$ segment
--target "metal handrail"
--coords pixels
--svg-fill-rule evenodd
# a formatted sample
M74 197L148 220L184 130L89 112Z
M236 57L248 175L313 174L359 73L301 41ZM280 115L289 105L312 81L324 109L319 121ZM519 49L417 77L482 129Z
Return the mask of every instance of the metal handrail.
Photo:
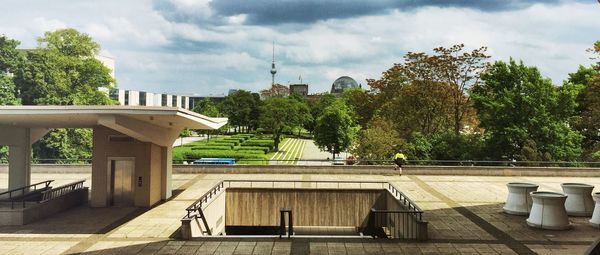
M412 210L414 211L421 212L422 214L423 210L419 207L418 207L414 201L413 201L401 191L394 185L390 183L388 183L388 190L391 194L395 196L398 201L404 206L408 208L408 210ZM421 220L421 218L418 219Z
M420 160L410 159L406 161L406 165L439 166L497 166L512 167L527 166L550 167L600 167L600 162L596 161L523 161L501 160ZM342 161L347 163L352 161L352 165L394 165L394 160L388 160L344 159L341 160L329 159L280 159L276 160L264 159L246 159L240 158L235 160L237 165L241 164L255 162L264 162L262 163L278 162L283 164L297 162L310 162L333 163ZM189 163L198 159L176 159L178 160L173 160L175 164Z
M0 201L5 202L6 202L10 201L11 203L11 209L14 209L14 206L15 202L21 202L24 209L25 205L26 195L36 191L38 190L38 186L44 185L44 187L40 189L46 189L50 187L50 183L54 181L55 180L48 180L40 182L33 184L6 191L0 193L0 197L1 196L8 194L8 201L4 199ZM13 200L13 193L17 192L19 191L21 192L20 196L21 196L19 201L17 201ZM33 190L30 189L33 187Z
M83 184L86 180L82 180L78 181L67 184L47 190L42 192L42 198L39 202L39 203L43 203L56 198L63 196L76 190L81 189L83 188Z
M391 183L388 183L388 190L405 210L378 210L374 208L371 209L369 219L369 224L368 229L373 230L379 227L389 230L394 238L411 239L418 239L420 236L418 231L423 231L418 227L419 222L423 222L422 219L423 210L418 207L412 200Z

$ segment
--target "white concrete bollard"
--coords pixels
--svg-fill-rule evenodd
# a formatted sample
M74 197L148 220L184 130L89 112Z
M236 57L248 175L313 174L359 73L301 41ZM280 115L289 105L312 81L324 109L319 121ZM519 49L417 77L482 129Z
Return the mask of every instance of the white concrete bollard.
M530 192L537 191L539 185L530 183L511 182L507 184L508 191L509 191L505 205L503 208L504 212L508 214L519 215L528 215L531 209L532 204L532 200L530 196Z
M561 186L564 192L568 197L565 203L565 207L568 215L573 216L591 216L594 208L594 202L592 198L591 194L595 186L579 183L562 183Z
M592 217L589 221L592 226L600 228L600 192L596 192L593 194L593 198L595 202L595 207L593 212Z
M533 203L529 217L526 221L529 226L537 228L556 230L563 230L571 228L571 226L565 207L565 201L568 197L564 194L552 192L535 191L530 193Z

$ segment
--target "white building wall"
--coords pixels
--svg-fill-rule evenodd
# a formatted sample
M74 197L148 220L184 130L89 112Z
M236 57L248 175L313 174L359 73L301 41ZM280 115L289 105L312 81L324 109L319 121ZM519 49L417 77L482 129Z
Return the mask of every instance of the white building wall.
M173 106L172 103L172 99L173 95L167 95L167 106L171 107Z
M125 105L125 90L121 89L119 89L118 92L118 97L119 105Z
M140 105L139 96L139 91L131 91L130 89L129 94L129 105L134 106L138 106Z
M182 96L176 96L176 101L177 105L176 106L180 108L183 108L182 101Z

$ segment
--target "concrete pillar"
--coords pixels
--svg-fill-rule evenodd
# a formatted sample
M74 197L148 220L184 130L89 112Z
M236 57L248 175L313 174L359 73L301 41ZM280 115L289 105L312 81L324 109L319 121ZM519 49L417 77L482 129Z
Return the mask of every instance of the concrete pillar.
M161 197L163 200L172 197L172 146L161 146L161 162L162 166L161 177L162 182L161 185Z
M9 146L9 159L8 157L9 165L9 189L19 188L30 184L31 176L31 142L30 134L31 130L28 128L11 129L10 135L14 141Z

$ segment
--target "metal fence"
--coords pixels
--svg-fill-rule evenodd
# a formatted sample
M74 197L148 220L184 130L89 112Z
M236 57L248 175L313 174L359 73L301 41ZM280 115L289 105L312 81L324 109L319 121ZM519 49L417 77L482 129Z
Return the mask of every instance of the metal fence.
M516 167L585 167L600 168L600 162L594 161L524 161L502 160L407 160L405 165L440 166L493 166ZM236 159L236 164L241 165L394 165L394 160L363 160L355 159L351 160L345 159L301 159L279 160L255 159ZM38 164L91 164L93 159L33 159L31 163ZM174 159L172 164L193 164L193 162L199 158L189 159Z

